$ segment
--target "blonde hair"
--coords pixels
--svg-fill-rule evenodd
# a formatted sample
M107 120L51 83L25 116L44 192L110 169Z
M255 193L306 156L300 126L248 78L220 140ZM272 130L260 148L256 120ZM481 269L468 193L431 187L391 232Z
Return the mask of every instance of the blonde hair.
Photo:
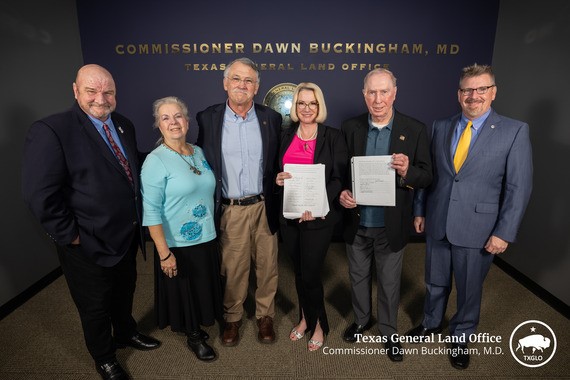
M318 113L315 121L318 123L322 123L326 120L327 116L327 110L325 102L323 93L319 86L313 83L309 82L303 82L298 84L294 91L291 109L290 113L290 117L293 122L298 122L299 120L297 113L297 102L299 93L304 90L308 90L313 92L318 103Z

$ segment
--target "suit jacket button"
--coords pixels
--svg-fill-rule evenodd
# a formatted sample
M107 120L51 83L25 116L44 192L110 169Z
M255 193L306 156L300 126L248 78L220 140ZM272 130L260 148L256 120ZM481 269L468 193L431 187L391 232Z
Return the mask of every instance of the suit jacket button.
M138 223L137 221L133 221L133 223L132 224L136 226Z
M459 179L455 178L454 180L455 182L459 182Z

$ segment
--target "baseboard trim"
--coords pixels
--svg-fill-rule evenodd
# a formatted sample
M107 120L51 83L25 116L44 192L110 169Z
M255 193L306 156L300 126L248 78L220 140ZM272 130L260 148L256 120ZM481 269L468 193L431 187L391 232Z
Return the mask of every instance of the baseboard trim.
M502 259L498 256L493 259L495 265L553 308L558 312L570 320L570 306L565 303L540 286L535 282ZM58 278L63 274L61 267L58 267L20 294L0 307L0 321L26 302ZM413 237L410 242L423 242L422 237Z
M27 289L0 307L0 321L26 302L58 278L63 274L61 267L58 267L46 275Z
M570 306L566 304L555 296L543 288L531 279L522 273L514 267L499 257L497 255L494 259L494 264L522 285L557 311L568 319L570 319Z

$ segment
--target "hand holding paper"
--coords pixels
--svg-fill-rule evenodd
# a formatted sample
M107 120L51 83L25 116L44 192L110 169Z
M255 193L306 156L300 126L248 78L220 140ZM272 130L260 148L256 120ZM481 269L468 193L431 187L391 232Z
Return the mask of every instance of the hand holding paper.
M395 206L395 170L391 167L392 159L392 155L383 155L381 156L356 156L351 159L352 173L353 196L357 204L361 205L378 206Z
M305 211L310 211L314 218L327 216L329 209L328 198L326 193L325 172L325 168L323 164L306 165L294 164L285 164L284 171L291 174L291 178L285 178L284 183L283 212L284 217L288 219L296 219L301 217Z

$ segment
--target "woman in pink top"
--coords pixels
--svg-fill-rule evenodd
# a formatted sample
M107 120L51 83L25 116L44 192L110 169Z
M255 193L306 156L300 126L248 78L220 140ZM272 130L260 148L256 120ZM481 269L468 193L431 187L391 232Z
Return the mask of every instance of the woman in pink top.
M299 301L299 323L291 330L290 337L292 341L300 340L306 332L313 332L308 344L309 351L316 351L322 346L329 329L324 303L324 294L321 276L324 261L336 224L341 218L342 210L338 202L348 163L346 144L340 130L323 125L327 115L326 107L322 91L316 84L307 82L298 84L294 92L290 116L293 124L282 132L279 155L281 171L284 164L325 164L326 189L330 211L325 217L313 218L311 211L305 211L298 220L285 219L281 213L280 229L285 248L293 262L296 288ZM291 174L283 171L276 176L276 185L283 186L286 179L291 178Z

